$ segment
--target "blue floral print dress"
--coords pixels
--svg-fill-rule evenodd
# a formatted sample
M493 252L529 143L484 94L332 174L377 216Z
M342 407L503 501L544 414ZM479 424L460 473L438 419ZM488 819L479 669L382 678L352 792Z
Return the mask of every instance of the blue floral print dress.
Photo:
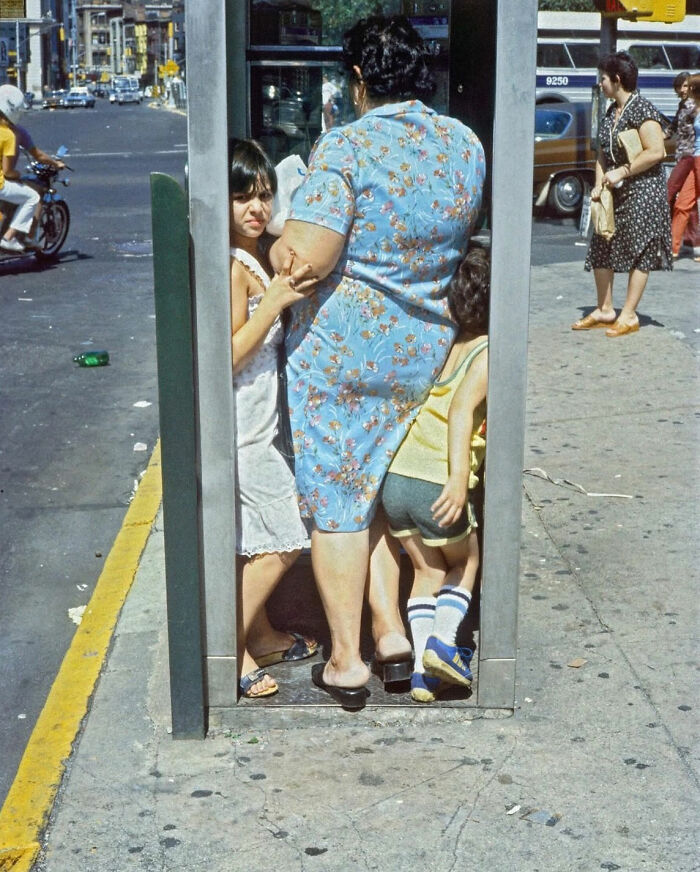
M368 528L376 510L378 493L392 457L440 371L456 334L446 299L447 286L463 256L480 206L485 170L483 147L472 131L457 120L440 115L416 100L376 107L357 120L323 134L314 148L306 177L294 195L289 218L328 228L345 236L345 247L335 268L310 297L292 307L286 336L288 393L295 457L296 476L303 515L312 516L319 530L351 532Z

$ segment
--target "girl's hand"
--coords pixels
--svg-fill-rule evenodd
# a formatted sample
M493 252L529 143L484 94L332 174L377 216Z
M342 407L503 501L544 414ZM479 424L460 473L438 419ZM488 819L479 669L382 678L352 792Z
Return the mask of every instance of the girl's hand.
M282 310L306 297L318 280L317 278L310 275L312 268L310 263L293 270L294 253L290 251L279 273L274 276L267 289L265 296L274 303Z
M467 500L467 488L466 484L453 478L449 478L438 498L431 507L433 520L438 521L438 526L445 527L452 525L459 519Z
M602 192L602 186L596 186L591 189L591 199L597 201L599 200Z

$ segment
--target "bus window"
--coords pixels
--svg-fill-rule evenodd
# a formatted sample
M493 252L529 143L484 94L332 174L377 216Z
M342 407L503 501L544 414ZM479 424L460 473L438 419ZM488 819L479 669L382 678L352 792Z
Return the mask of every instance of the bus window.
M550 68L572 68L571 60L563 44L547 43L539 43L537 47L537 67Z
M664 47L674 70L693 70L700 67L700 48L696 45L668 45L667 43Z
M589 68L596 69L599 61L600 53L599 45L592 43L567 43L567 48L572 58L576 68Z
M669 69L669 65L662 45L645 45L635 44L630 46L628 50L640 70L645 69Z

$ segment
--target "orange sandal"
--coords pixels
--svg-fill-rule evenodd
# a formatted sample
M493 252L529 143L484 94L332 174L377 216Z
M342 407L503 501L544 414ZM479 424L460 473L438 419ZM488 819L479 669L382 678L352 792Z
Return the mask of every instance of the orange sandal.
M586 330L598 328L611 327L615 321L602 321L594 318L590 314L571 325L571 330Z

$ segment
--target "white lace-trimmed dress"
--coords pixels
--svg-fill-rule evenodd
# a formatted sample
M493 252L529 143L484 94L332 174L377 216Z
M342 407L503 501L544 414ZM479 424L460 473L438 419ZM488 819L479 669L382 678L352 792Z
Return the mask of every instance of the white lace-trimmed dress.
M308 534L300 515L294 477L281 454L273 444L278 426L277 398L278 394L278 350L283 341L283 327L279 317L272 326L263 343L234 376L233 382L236 417L237 461L236 488L236 549L239 554L250 556L263 553L286 552L309 546ZM244 250L232 247L231 256L241 263L266 288L270 280L257 261ZM262 298L262 293L248 299L248 315L249 319Z

